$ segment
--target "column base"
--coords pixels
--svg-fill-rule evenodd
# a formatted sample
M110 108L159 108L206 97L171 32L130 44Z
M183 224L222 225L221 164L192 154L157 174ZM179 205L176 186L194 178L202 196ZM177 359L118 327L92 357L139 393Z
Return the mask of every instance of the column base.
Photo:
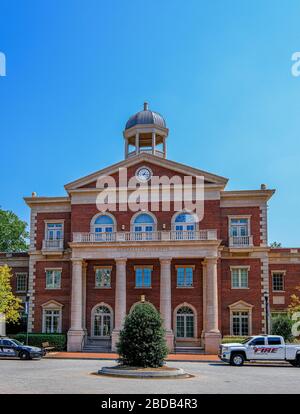
M219 330L211 330L213 331L206 332L204 336L205 344L205 353L208 354L218 354L219 350L219 344L220 346L222 336Z
M172 330L170 331L166 331L165 337L168 349L169 349L169 352L173 352L174 350L174 334Z
M81 352L83 347L84 343L83 339L85 338L85 332L82 330L69 330L67 336L67 351L70 352Z
M117 344L119 340L120 330L115 329L112 331L111 340L111 349L113 352L117 352Z

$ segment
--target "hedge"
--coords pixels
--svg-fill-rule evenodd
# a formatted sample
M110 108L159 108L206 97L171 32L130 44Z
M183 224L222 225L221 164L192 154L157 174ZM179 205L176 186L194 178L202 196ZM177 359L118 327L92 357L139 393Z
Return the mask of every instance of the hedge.
M42 347L42 343L44 342L48 342L50 347L51 346L55 347L56 352L57 351L62 351L66 349L66 335L64 334L51 334L33 333L29 333L28 336L28 344L32 346ZM20 333L15 335L11 335L11 336L21 342L26 343L26 333Z
M244 341L245 339L249 337L250 336L224 336L221 343L240 343Z

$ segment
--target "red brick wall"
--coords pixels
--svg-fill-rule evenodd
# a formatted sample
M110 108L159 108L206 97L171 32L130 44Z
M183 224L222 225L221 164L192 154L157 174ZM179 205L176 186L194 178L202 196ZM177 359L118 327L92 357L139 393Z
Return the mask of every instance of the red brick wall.
M37 219L36 242L36 249L39 250L42 248L42 242L45 238L45 220L50 220L55 219L59 220L61 219L65 220L64 223L64 248L68 247L68 243L71 238L71 212L48 212L46 213L37 213Z
M261 303L261 261L258 259L230 259L221 261L221 292L219 296L221 301L221 326L222 335L230 335L230 312L229 305L241 300L242 300L254 306L252 310L252 334L260 334L262 330L261 318L262 320L261 311L262 313ZM231 275L230 266L250 266L248 279L249 289L231 289Z
M300 287L300 264L270 264L269 268L270 296L270 306L271 310L277 311L286 309L290 303L290 297L293 293L300 297L300 291L297 290L296 287ZM284 278L284 292L273 292L272 281L272 271L286 271ZM273 304L273 296L285 296L285 305L279 305Z
M250 224L250 233L253 237L253 241L254 245L259 246L261 242L260 227L260 207L229 207L231 208L225 207L227 208L221 208L221 239L223 240L223 244L228 245L229 241L228 226L229 225L228 220L228 215L251 215Z
M35 297L34 320L34 332L42 332L42 304L43 304L50 300L54 300L63 305L62 312L63 316L62 321L62 331L66 333L69 328L70 322L71 286L71 263L63 261L42 261L36 262L35 273ZM61 289L46 289L46 277L45 268L62 268Z
M116 268L114 260L95 260L91 261L88 261L87 269L86 290L86 325L88 330L88 334L91 335L91 313L94 306L103 302L112 307L113 310L115 310L115 296L116 274ZM111 288L95 288L95 266L112 266L111 283Z

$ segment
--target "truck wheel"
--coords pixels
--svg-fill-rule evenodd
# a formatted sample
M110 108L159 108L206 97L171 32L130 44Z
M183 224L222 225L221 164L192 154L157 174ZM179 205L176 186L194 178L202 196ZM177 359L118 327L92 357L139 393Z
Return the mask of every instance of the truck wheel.
M22 360L29 360L30 358L30 354L26 351L21 351L19 355L19 358Z
M296 367L300 367L300 355L297 355L295 360L291 360L289 361L292 366Z
M241 366L245 363L244 362L245 359L243 354L235 354L231 357L230 361L230 365L235 366Z

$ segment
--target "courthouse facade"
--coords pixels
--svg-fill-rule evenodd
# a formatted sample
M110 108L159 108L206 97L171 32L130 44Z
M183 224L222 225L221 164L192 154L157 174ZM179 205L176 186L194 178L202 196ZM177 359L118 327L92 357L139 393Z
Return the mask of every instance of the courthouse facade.
M125 151L124 160L66 185L66 197L26 197L25 201L31 210L30 235L30 247L28 255L0 255L0 263L8 263L14 271L13 290L25 299L27 287L30 295L29 310L29 330L33 332L67 332L69 351L114 349L125 317L137 303L147 301L159 310L163 318L169 347L203 349L207 352L216 352L222 335L245 335L265 333L270 329L271 317L286 311L291 295L300 284L300 248L270 248L268 244L267 218L268 202L274 192L263 185L257 190L226 191L227 178L167 159L168 130L164 118L144 104L144 109L128 119L123 135ZM194 213L186 209L175 209L174 188L169 194L170 208L164 211L161 196L155 205L149 203L136 212L121 205L120 193L133 194L140 184L142 189L157 177L171 179L191 177L191 187L193 191L197 177L202 177L204 185L204 213L198 223ZM99 192L109 190L99 177L110 177L117 185L116 206L106 211L100 211L97 203ZM128 182L120 182L120 171L126 171Z

